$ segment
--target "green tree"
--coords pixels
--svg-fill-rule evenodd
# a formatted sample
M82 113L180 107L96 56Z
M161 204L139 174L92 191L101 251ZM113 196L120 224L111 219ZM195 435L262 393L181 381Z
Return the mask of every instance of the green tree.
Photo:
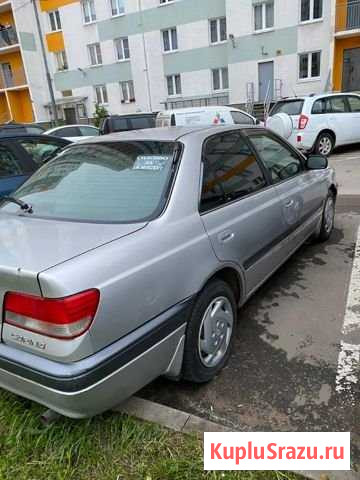
M99 104L96 104L95 106L94 119L94 123L96 127L99 127L103 118L106 118L109 114L106 108L103 106Z

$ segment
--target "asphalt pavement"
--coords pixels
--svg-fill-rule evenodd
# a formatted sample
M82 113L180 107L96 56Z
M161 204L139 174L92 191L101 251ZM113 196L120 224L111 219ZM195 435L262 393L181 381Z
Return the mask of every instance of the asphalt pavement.
M330 241L324 244L306 244L275 274L265 284L240 311L233 354L228 365L215 380L206 385L196 386L183 382L175 383L163 378L157 380L140 392L140 396L199 416L239 431L352 431L352 460L354 468L360 469L360 150L346 148L335 153L329 163L336 169L339 183L339 197L335 229Z

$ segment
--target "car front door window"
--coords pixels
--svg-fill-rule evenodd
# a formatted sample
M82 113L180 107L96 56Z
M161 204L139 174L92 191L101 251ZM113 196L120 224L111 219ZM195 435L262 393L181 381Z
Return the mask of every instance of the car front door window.
M36 165L41 166L47 161L58 151L62 148L62 145L45 140L29 140L21 140L20 145L25 149L32 159Z
M302 163L299 157L291 149L286 147L279 141L264 133L251 135L251 141L258 153L262 161L269 172L273 183L278 183L291 178L297 175L303 171Z
M204 162L202 192L200 210L203 212L210 210L230 201L243 197L257 191L266 185L266 181L254 154L242 136L237 132L232 132L215 136L208 140L205 146L203 162Z
M22 175L24 174L24 170L21 164L10 150L10 149L3 145L0 145L0 177L6 177Z

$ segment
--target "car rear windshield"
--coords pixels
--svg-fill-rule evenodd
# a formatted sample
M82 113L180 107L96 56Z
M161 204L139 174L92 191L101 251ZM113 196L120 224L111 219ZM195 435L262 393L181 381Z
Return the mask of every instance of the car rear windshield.
M134 142L99 143L71 146L41 168L12 195L31 205L33 209L32 216L77 221L111 223L132 223L146 221L156 217L163 209L168 193L174 165L173 161L177 144L173 142L138 141ZM12 203L4 203L1 209L11 213L18 212L19 207Z
M292 100L277 102L274 106L270 113L272 116L279 113L285 113L289 115L299 115L303 112L302 111L304 103L304 100L300 99L296 100Z

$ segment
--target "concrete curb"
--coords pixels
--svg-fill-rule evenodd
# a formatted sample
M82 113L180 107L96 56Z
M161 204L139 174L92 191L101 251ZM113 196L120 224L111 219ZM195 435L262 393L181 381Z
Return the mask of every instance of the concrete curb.
M156 403L136 397L132 397L124 403L114 409L114 411L127 414L143 420L155 423L175 431L186 433L203 433L204 431L219 432L225 432L231 430L219 424L214 423L193 415Z
M221 425L170 407L137 397L131 397L129 400L112 410L113 411L126 414L137 418L143 420L155 423L172 430L188 434L193 433L203 434L205 432L229 432L234 430ZM293 471L311 480L359 480L359 473L341 471L341 472L317 472Z

